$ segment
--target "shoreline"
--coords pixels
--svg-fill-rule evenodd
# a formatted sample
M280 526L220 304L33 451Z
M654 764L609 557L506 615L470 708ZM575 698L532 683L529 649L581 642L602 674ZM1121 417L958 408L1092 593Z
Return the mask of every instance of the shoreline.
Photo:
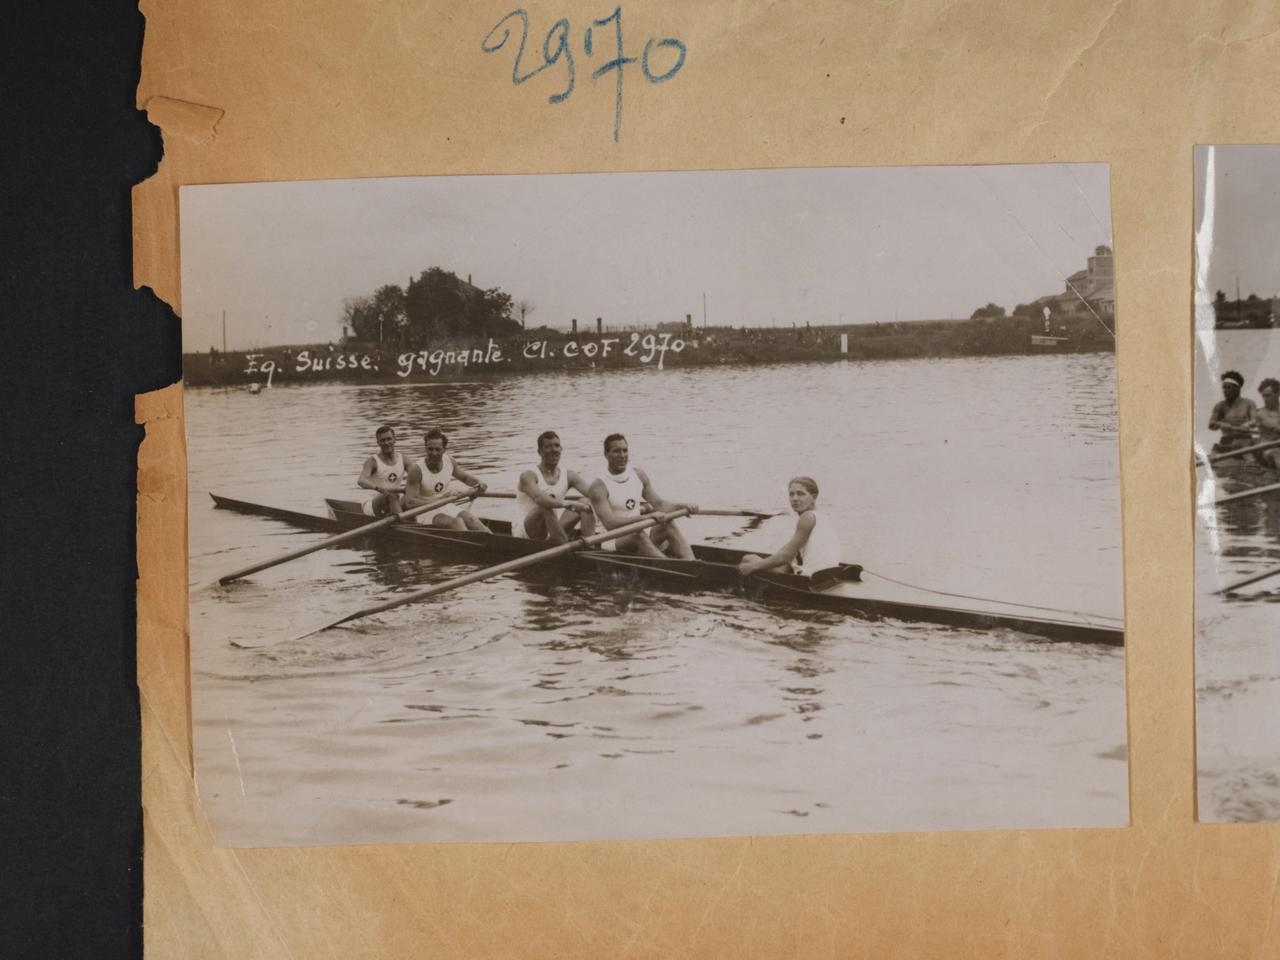
M480 338L415 346L358 343L281 346L253 350L183 354L183 382L188 387L255 387L335 381L375 384L445 382L527 373L681 368L942 358L1115 352L1114 339L1086 327L1069 332L1049 346L1034 344L1035 326L1018 317L997 320L919 321L870 327L694 328L681 325L675 330L600 332L585 335L539 330L538 335L515 338Z

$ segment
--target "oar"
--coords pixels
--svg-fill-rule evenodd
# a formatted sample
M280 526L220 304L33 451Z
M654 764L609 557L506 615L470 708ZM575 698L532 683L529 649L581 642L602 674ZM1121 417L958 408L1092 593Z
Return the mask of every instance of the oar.
M1203 466L1207 464L1214 464L1222 461L1273 448L1280 446L1280 439L1276 439L1219 454L1212 454L1205 460L1198 461L1196 466Z
M320 542L238 570L218 578L217 584L224 585L263 570L345 542L360 538L374 531L454 503L472 499L477 495L474 491L442 497L402 512L384 517L370 523L326 539Z
M696 514L700 516L723 517L740 517L765 518L777 516L777 513L767 513L755 510L745 509L705 509L699 508ZM505 499L515 499L517 494L513 492L501 491L488 491L480 495L483 497ZM563 498L567 501L582 502L585 498L577 496Z
M1275 483L1255 487L1230 495L1216 499L1212 504L1215 506L1247 498L1258 495L1280 491L1280 483Z
M1280 566L1270 568L1259 573L1250 576L1227 585L1214 592L1220 595L1229 594L1241 587L1249 585L1274 576L1280 575Z
M419 591L350 613L291 638L299 640L351 621L424 600L452 589L532 566L544 561L567 555L598 544L630 535L688 514L689 508L682 508L666 513L656 513L631 523L585 538L580 538L509 561L445 581Z

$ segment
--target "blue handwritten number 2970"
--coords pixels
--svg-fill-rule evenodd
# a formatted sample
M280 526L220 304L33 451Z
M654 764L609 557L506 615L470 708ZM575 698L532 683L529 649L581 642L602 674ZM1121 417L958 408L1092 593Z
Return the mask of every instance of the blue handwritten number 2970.
M522 74L521 66L529 31L529 18L525 9L518 8L505 16L491 29L482 42L482 51L492 54L503 48L512 33L508 23L514 18L520 19L522 31L512 70L512 82L518 86L564 59L567 83L563 90L548 97L548 103L557 104L567 99L573 91L575 83L575 66L572 48L569 42L570 24L567 18L557 19L548 32L542 44L543 63ZM619 138L622 110L623 68L637 59L623 54L622 11L619 5L608 17L594 20L584 33L583 50L587 57L593 56L595 29L613 24L617 55L591 73L593 81L613 70L616 74L615 119L613 137L616 143ZM660 83L670 79L683 67L687 51L683 41L671 38L656 40L650 38L646 43L640 61L643 74L650 83ZM673 48L676 52L675 63L662 73L654 73L650 63L651 52L656 48Z

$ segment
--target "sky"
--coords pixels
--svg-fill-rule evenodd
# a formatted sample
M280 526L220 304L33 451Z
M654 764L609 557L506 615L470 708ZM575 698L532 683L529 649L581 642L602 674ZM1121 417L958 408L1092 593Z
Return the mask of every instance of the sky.
M534 304L526 323L568 330L572 317L588 328L601 316L607 326L650 325L692 317L710 325L782 326L964 317L991 300L1007 308L1064 290L1066 276L1083 268L1097 244L1111 244L1109 178L1106 164L1062 164L406 178L183 186L180 195L184 351L221 347L224 312L228 350L336 340L341 334L343 301L390 283L406 286L410 278L435 265Z
M1197 146L1195 154L1195 180L1198 290L1201 300L1211 300L1219 289L1234 300L1237 280L1242 297L1253 293L1265 298L1280 295L1280 146L1270 145ZM1214 172L1211 182L1207 177L1211 165Z

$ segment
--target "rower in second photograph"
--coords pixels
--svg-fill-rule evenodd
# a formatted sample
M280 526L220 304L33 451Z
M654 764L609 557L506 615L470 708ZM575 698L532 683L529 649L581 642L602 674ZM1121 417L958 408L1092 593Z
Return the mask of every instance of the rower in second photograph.
M367 458L357 479L357 485L364 489L374 491L374 495L362 504L362 510L366 515L380 517L393 513L398 514L402 511L408 470L403 453L397 452L396 445L397 440L394 428L389 425L383 425L376 430L375 437L379 450Z
M562 443L557 433L549 430L538 435L537 445L540 458L538 463L519 473L512 522L512 535L518 538L565 543L571 535L590 536L595 533L595 516L588 500L565 500L568 489L576 490L585 497L589 496L589 484L580 474L561 465Z
M416 460L409 470L408 481L404 496L404 508L409 509L446 495L452 490L464 492L459 483L474 489L479 496L485 492L488 486L459 465L447 452L448 438L440 429L433 428L424 435L426 455ZM455 504L418 516L418 522L443 527L481 532L490 532L488 527L469 510Z
M737 567L744 576L773 569L811 577L819 571L836 567L841 564L841 543L830 521L817 511L816 506L819 490L817 483L811 477L794 477L788 484L788 498L792 509L797 515L797 522L791 538L775 552L766 557L751 555L744 557Z
M591 504L602 526L608 530L633 522L645 513L644 505L661 512L685 508L696 514L697 505L669 502L662 498L653 487L646 472L629 462L629 445L624 435L615 432L604 439L606 467L602 474L591 483L589 493ZM672 521L602 545L603 549L658 557L669 556L682 559L695 559L691 547L676 523Z
M1212 453L1225 453L1253 444L1253 432L1256 427L1257 408L1253 401L1241 396L1245 378L1235 370L1229 370L1222 375L1222 388L1224 399L1214 405L1208 425L1208 429L1221 432L1221 438L1213 447Z
M1262 443L1280 440L1280 382L1272 377L1263 380L1259 386L1259 392L1263 400L1263 405L1256 410L1256 419L1258 430L1257 442ZM1280 471L1280 446L1255 452L1254 456L1261 465Z

